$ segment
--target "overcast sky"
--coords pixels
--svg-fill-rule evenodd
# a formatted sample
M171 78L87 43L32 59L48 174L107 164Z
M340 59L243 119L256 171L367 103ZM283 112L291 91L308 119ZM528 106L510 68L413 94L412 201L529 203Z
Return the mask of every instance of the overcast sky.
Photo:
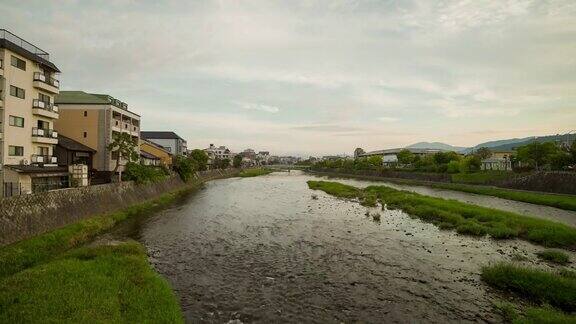
M130 109L142 116L143 130L173 130L186 139L190 148L207 147L209 143L228 146L237 151L248 147L280 154L290 153L313 154L352 153L354 148L377 149L399 147L421 141L439 141L461 146L470 146L486 140L563 133L576 128L576 1L512 0L480 1L298 1L294 0L226 1L11 1L1 0L2 26L50 53L51 59L63 72L60 78L63 89L110 94L128 103Z

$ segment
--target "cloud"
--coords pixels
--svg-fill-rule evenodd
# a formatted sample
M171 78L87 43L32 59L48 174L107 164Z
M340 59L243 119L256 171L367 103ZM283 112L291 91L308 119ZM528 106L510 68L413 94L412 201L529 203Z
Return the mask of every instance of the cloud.
M142 115L143 129L170 129L186 137L192 145L203 147L211 142L267 150L330 153L348 152L359 146L376 149L404 145L420 141L459 141L458 145L473 145L485 138L494 138L489 133L469 133L475 131L499 129L498 137L534 135L571 130L576 122L576 97L573 90L576 86L576 4L572 0L540 1L535 0L355 1L283 1L253 0L233 2L216 0L155 2L123 0L103 5L98 2L77 1L5 0L3 4L3 23L6 28L50 53L52 59L63 72L60 77L63 89L108 93L128 103L131 109ZM522 128L516 131L510 128L511 119Z
M263 104L249 103L241 103L239 104L242 109L260 111L270 113L277 113L281 110L277 107Z

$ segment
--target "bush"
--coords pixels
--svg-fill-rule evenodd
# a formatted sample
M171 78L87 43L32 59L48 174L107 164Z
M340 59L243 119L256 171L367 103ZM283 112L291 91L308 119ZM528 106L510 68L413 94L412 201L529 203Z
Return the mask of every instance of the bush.
M126 167L122 177L126 180L131 180L137 183L147 183L156 182L165 178L169 173L165 168L153 166L147 166L132 162L129 162Z
M190 180L192 177L195 171L196 167L194 161L194 160L185 157L179 156L177 156L174 161L173 167L174 171L178 173L181 179L186 182Z

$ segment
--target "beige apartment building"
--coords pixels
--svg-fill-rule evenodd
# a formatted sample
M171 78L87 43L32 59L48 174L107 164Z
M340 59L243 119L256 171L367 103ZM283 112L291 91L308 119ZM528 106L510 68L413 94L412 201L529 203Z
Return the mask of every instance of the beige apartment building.
M59 168L57 159L53 155L54 147L58 142L58 135L54 128L54 123L59 117L58 107L54 103L54 98L59 92L59 82L56 76L60 71L51 61L48 53L4 29L0 29L0 189L0 197L48 190L67 186L67 173L65 168Z
M94 94L81 91L61 91L56 98L60 116L55 125L55 129L61 134L95 150L92 163L94 171L107 172L114 171L116 164L116 156L107 150L107 146L112 142L115 133L126 133L130 134L135 143L138 152L139 151L140 133L140 116L128 110L127 104L106 94ZM127 161L122 160L118 170L122 171Z

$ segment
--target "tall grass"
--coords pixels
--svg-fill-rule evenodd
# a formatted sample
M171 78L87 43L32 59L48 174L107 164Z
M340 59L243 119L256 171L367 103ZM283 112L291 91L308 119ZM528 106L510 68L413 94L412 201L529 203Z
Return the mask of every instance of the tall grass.
M76 249L50 262L23 271L0 281L0 323L57 323L61 322L78 323L183 323L182 314L177 300L168 283L151 269L147 261L145 249L137 243L133 242L118 245Z
M519 296L540 304L548 304L568 312L576 311L576 279L572 277L545 271L503 263L483 267L481 277L485 282L494 287L501 290L517 294Z
M571 249L576 249L576 229L560 223L493 209L476 206L452 200L447 200L394 189L384 186L372 186L362 189L335 182L319 181L307 181L311 189L321 190L338 197L353 198L361 198L367 195L374 195L383 203L392 208L401 209L411 215L445 228L454 228L458 233L471 235L482 236L487 234L494 238L521 238L548 247L559 247Z

